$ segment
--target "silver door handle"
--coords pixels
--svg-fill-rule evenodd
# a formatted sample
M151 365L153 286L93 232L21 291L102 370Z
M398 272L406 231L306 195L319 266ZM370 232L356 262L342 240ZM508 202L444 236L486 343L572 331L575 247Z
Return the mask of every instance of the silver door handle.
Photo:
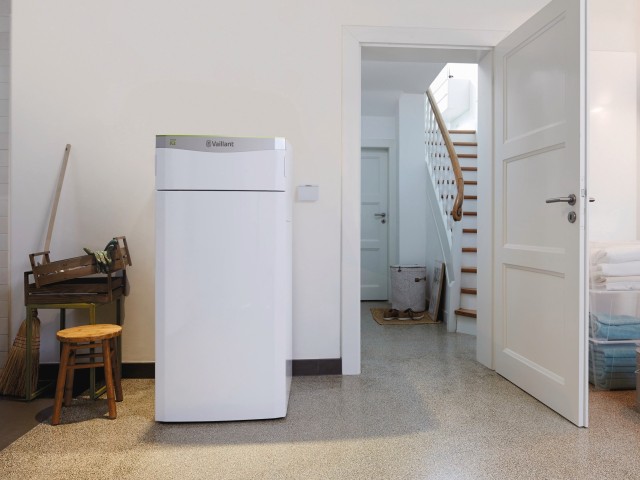
M386 217L386 213L375 213L374 216L385 218Z
M565 202L569 204L570 205L575 205L576 203L576 196L573 194L571 194L567 197L560 197L550 198L546 200L546 203L554 203Z

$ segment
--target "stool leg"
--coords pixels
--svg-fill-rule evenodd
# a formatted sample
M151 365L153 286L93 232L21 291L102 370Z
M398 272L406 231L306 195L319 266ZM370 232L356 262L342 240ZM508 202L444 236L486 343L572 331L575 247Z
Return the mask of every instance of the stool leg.
M89 371L90 382L89 393L91 399L95 400L98 398L96 394L96 383L95 368L90 368ZM90 304L89 313L89 321L91 325L96 325L96 308L95 304ZM90 349L90 354L95 354L95 349Z
M110 341L107 339L102 341L102 350L105 376L106 390L108 406L109 418L114 419L116 418L115 392L114 393L113 374L111 360L111 354Z
M112 367L114 374L115 397L117 402L121 402L123 399L123 393L121 383L121 369L119 359L119 354L118 343L116 338L111 339L112 345L111 343L112 352L111 350L112 360Z
M51 423L57 426L60 422L61 411L62 405L68 360L70 349L69 344L65 342L63 345L56 387L54 407Z
M64 393L64 406L70 406L72 399L73 386L74 380L74 371L73 367L75 364L75 350L70 349L68 358L69 358L67 367L66 378ZM65 345L69 345L66 342Z

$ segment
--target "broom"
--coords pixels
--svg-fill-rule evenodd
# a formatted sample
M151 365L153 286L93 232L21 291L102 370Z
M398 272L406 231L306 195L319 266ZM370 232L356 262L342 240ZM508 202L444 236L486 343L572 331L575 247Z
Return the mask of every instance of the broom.
M40 321L36 314L32 316L32 331L31 352L26 352L26 340L27 336L26 329L26 320L22 322L17 335L9 352L7 361L0 377L0 394L5 395L24 396L26 392L25 374L27 354L31 356L31 392L35 392L37 388L38 380L39 359L40 349Z
M4 395L25 396L26 392L25 376L27 355L31 355L31 392L35 392L38 382L40 339L40 321L35 312L32 318L31 347L31 352L26 351L27 338L26 327L26 320L21 324L8 355L7 361L0 377L0 394ZM71 145L66 144L63 161L52 208L45 243L44 251L49 251L52 232L64 177L69 157Z

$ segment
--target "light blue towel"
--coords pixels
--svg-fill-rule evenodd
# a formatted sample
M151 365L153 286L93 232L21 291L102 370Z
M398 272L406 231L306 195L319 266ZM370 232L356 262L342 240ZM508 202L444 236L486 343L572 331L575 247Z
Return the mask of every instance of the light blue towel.
M623 389L634 389L636 386L636 376L635 372L638 367L636 361L636 345L632 343L630 344L590 344L590 350L589 373L589 381L596 386L596 388L608 390Z
M637 347L634 343L625 344L591 344L590 354L597 358L636 358L636 353L635 351Z
M639 368L635 364L631 365L630 364L626 365L608 365L601 363L597 362L593 362L589 367L597 371L608 372L621 372L634 373Z
M590 383L594 385L597 389L608 390L632 390L636 388L636 383L635 378L623 379L595 379L590 375Z
M590 313L590 332L592 337L611 340L640 339L640 318L626 315L612 315L600 313Z

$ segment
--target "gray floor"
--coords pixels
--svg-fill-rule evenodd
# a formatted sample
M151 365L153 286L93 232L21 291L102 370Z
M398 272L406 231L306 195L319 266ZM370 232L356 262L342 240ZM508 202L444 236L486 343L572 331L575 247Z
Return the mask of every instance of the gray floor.
M30 430L49 418L52 411L53 399L49 398L39 398L31 402L22 402L10 397L4 397L0 396L0 450L5 448Z
M359 376L295 377L286 420L216 424L158 424L153 421L153 382L149 380L126 380L124 402L118 405L118 419L112 422L102 417L106 412L105 402L80 399L63 411L63 425L54 428L45 420L0 453L0 477L10 479L40 478L57 479L87 478L166 479L180 478L247 479L564 479L640 478L640 414L634 409L634 392L592 392L591 397L591 429L578 429L504 379L474 362L474 337L446 333L443 325L378 326L368 314L369 304L363 304L363 373Z

